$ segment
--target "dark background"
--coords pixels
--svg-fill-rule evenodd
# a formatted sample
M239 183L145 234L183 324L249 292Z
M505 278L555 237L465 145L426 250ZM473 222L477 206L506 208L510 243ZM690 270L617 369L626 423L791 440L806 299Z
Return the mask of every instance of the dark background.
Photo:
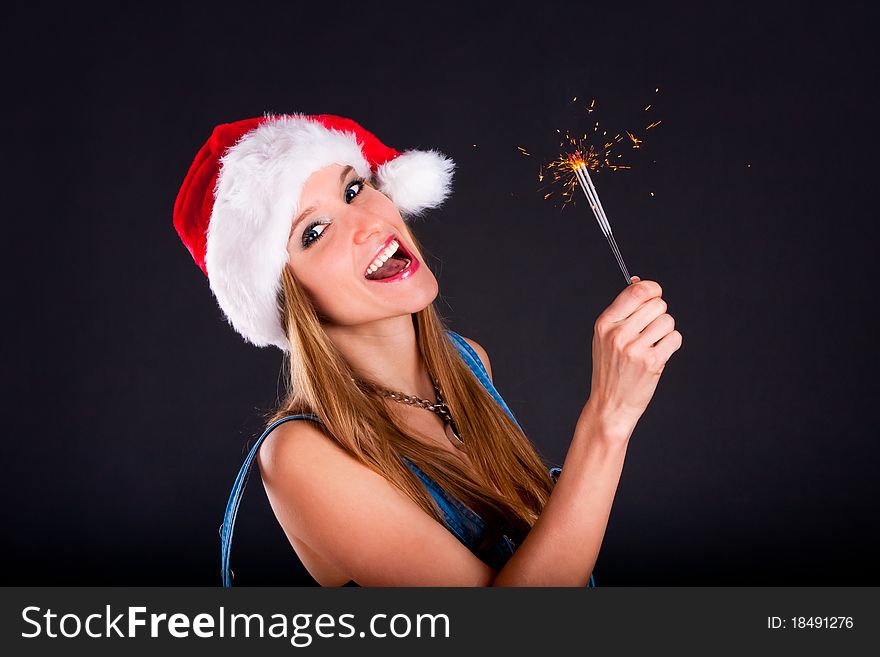
M599 121L617 128L643 125L647 102L663 125L650 133L631 171L597 175L596 182L630 273L658 281L685 342L666 368L652 403L636 428L595 573L599 585L878 585L876 282L876 52L867 8L843 4L626 6L579 2L444 8L412 2L405 5L310 3L301 6L142 5L137 9L38 6L8 14L5 31L4 227L4 490L2 584L219 585L219 527L233 478L279 389L280 350L250 347L226 325L205 281L171 226L172 202L191 160L215 124L271 112L335 113L354 118L396 148L437 147L458 162L454 194L445 206L414 226L441 284L440 308L455 330L480 342L490 354L496 385L544 457L561 464L589 389L592 322L625 285L609 248L585 204L561 211L537 191L537 163L554 154L555 129L574 124L572 98L597 100ZM311 583L270 512L259 478L252 479L241 509L232 560L237 584Z

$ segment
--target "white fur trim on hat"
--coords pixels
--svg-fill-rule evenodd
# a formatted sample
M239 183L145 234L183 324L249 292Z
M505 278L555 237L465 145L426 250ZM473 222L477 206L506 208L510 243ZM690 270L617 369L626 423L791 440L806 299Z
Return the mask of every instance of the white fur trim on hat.
M280 321L277 300L281 273L288 260L287 245L291 224L299 210L299 198L305 182L312 173L332 164L352 165L361 176L370 177L370 168L353 134L329 129L300 115L290 115L267 121L248 133L223 156L215 192L215 200L207 234L205 261L210 287L229 322L246 340L257 346L275 345L286 352L288 343Z

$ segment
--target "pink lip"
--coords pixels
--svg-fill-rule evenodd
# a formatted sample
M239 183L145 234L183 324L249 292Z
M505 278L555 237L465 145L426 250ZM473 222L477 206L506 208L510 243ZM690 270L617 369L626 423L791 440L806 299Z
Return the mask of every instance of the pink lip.
M373 259L386 248L393 240L397 239L399 245L399 249L410 259L410 264L392 277L377 280L365 279L369 282L380 283L389 283L408 279L419 269L420 265L419 261L406 247L401 240L392 234L379 249L374 254Z

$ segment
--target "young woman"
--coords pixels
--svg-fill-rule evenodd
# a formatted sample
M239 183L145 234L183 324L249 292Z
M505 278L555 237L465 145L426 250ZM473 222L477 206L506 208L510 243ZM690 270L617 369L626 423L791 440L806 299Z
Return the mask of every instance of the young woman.
M488 354L479 344L448 329L434 307L439 290L408 219L442 203L450 191L453 163L437 151L395 151L351 120L329 115L263 116L217 127L191 166L175 203L174 226L204 273L229 323L253 345L274 345L285 351L288 392L236 479L222 530L224 584L229 584L229 554L234 520L252 462L256 458L273 511L296 553L317 582L325 586L583 586L590 583L633 429L652 397L666 362L683 343L656 282L635 278L594 322L591 393L582 410L563 467L548 468L494 387Z

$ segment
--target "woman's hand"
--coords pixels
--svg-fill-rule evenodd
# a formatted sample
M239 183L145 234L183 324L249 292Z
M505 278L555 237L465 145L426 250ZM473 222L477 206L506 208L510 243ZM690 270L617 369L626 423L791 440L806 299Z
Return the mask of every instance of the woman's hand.
M592 373L590 397L580 417L583 422L598 423L601 435L617 441L627 441L653 395L664 367L671 356L682 345L682 334L674 329L675 321L667 312L667 304L661 297L662 289L658 283L633 277L633 283L627 286L596 320L592 345Z

